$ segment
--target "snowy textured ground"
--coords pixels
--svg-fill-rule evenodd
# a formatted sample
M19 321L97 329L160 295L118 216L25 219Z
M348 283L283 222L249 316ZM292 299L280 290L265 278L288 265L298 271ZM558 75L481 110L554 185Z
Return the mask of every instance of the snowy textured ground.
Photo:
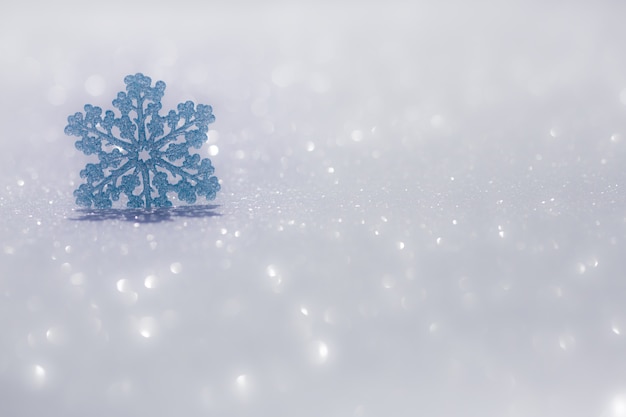
M625 6L619 2L551 2L389 2L210 4L182 1L168 7L146 3L122 7L120 3L0 6L0 415L5 416L461 416L626 416L626 211L626 99ZM137 71L167 82L164 109L188 99L212 105L217 119L203 154L211 157L223 187L217 199L200 206L153 213L114 210L93 215L77 210L71 193L81 181L77 174L88 160L63 133L67 117L89 103L108 109L125 76Z

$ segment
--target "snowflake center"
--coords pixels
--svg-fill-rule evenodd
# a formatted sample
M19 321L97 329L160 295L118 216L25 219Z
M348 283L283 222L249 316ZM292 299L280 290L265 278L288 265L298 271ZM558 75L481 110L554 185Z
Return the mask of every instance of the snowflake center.
M151 159L150 153L149 150L145 149L143 149L139 151L138 158L140 161L145 162Z

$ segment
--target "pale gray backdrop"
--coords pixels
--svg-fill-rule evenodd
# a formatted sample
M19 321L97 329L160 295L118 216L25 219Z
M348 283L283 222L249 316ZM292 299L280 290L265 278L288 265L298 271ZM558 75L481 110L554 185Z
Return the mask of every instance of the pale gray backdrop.
M167 416L370 417L457 416L461 417L626 416L626 252L626 28L623 2L459 1L302 2L27 2L0 5L0 416ZM223 187L217 199L197 211L179 209L157 214L116 211L92 215L77 211L72 192L81 182L78 172L91 159L74 149L74 139L62 134L68 116L89 103L109 109L127 74L138 72L168 83L163 103L166 110L188 99L212 105L217 118L201 155L211 157Z

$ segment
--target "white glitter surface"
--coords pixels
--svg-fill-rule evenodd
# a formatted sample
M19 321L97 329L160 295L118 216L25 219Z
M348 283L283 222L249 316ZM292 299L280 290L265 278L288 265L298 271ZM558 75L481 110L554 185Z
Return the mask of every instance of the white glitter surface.
M211 3L183 1L170 4L106 2L4 5L0 19L0 416L343 416L512 416L626 416L626 245L626 48L625 6L619 2L467 2ZM85 214L76 207L72 193L81 181L78 172L89 161L62 132L69 116L89 103L108 109L126 75L140 72L167 83L164 110L186 100L213 105L216 119L202 153L212 159L223 188L215 201L158 212L115 210Z

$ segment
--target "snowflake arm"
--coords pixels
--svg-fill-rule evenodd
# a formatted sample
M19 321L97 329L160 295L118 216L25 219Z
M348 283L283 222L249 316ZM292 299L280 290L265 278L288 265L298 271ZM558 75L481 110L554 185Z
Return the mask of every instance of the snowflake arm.
M97 155L99 163L88 163L79 175L87 181L75 190L76 204L87 207L108 208L124 194L127 207L135 208L168 207L173 206L166 193L175 192L180 200L193 205L199 195L211 201L220 189L219 180L213 175L214 169L210 160L195 153L190 153L190 149L200 149L207 140L208 125L215 120L211 106L191 102L179 103L177 111L171 110L165 117L159 114L162 108L161 102L166 86L164 82L158 80L153 86L150 78L139 73L125 77L126 91L118 93L112 104L119 112L119 117L111 110L106 111L103 118L101 108L87 104L84 108L85 114L79 112L69 116L65 131L67 135L81 137L75 144L77 149L87 155Z

